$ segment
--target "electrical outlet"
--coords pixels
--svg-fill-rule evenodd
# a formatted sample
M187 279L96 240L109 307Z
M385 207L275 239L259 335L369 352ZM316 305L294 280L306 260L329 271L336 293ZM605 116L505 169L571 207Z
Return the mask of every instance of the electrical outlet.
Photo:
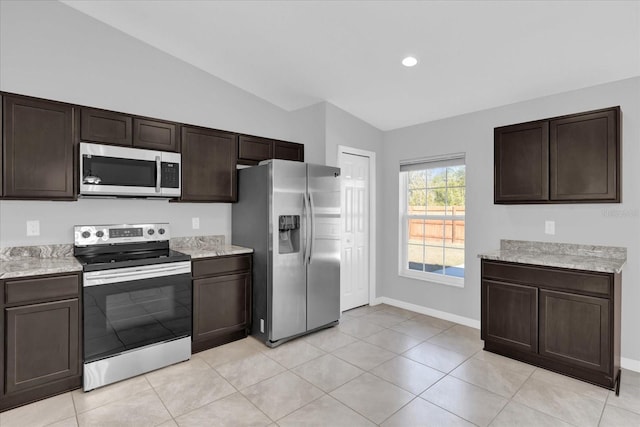
M39 236L40 234L40 224L39 220L27 220L26 223L26 235L29 236Z
M200 227L200 221L198 217L193 217L192 220L192 229L199 229Z
M545 234L551 235L555 235L555 221L546 220L545 223Z

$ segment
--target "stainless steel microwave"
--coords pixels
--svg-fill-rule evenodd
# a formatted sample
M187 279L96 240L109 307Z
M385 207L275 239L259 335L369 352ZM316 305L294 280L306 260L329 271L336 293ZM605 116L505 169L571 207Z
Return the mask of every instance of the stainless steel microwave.
M80 195L91 196L155 197L169 198L181 196L181 155L177 153L80 142L79 166L80 174Z

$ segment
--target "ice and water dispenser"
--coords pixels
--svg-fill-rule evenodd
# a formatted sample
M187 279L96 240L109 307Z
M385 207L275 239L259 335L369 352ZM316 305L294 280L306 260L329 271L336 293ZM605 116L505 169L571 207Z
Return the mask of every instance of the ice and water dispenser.
M300 215L279 215L279 254L295 253L299 252L300 244Z

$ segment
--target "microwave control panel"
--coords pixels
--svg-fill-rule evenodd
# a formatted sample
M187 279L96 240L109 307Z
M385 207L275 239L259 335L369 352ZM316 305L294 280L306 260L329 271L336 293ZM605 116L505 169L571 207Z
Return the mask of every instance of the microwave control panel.
M180 168L179 163L165 162L161 162L161 187L166 188L180 188Z

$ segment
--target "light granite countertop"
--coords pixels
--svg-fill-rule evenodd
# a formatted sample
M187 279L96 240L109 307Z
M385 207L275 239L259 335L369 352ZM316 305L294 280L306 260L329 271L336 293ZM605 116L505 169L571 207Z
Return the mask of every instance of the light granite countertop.
M21 277L74 272L82 271L82 266L73 255L73 245L68 244L48 245L0 248L0 279L7 279ZM254 249L225 244L224 236L198 236L192 237L171 238L170 243L171 248L178 251L189 255L193 259L252 253Z
M12 247L0 249L0 279L6 279L36 275L40 275L75 272L82 271L82 266L73 256L73 245L42 245L40 246Z
M509 240L501 240L501 249L479 254L478 257L484 259L563 268L610 273L620 273L626 261L626 248L618 247L542 242Z
M239 246L225 244L225 240L224 236L216 235L204 236L186 237L172 238L170 242L171 249L190 255L192 259L216 257L220 256L244 254L249 253L253 253L253 249Z
M6 279L29 276L43 275L61 273L65 273L82 271L82 266L74 257L50 258L21 257L23 258L16 258L6 261L0 261L0 279Z
M253 253L253 249L232 245L225 245L221 246L208 248L188 247L171 247L175 250L190 255L192 259L206 258L242 254Z

